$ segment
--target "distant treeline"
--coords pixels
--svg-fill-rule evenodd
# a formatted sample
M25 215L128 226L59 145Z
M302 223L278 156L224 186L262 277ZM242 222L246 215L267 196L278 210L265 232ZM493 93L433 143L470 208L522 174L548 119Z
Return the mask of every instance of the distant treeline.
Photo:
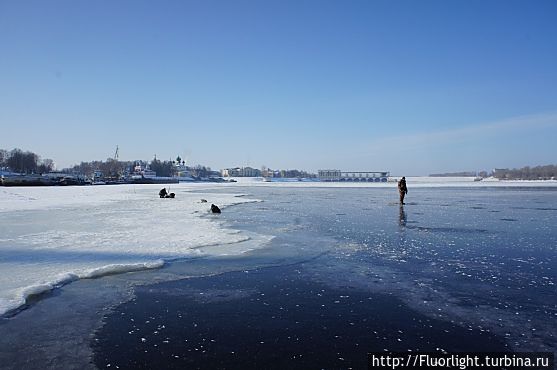
M490 172L482 171L477 173L468 171L450 173L432 174L429 176L434 177L470 177L479 176L483 178L492 176L502 180L545 180L552 179L557 177L557 165L545 165L543 166L530 167L528 166L517 169L496 169Z
M41 159L40 156L35 153L28 151L23 151L17 148L9 151L0 148L0 169L7 169L13 172L20 173L48 173L54 169L54 163L52 159Z
M140 165L144 168L148 165L150 169L156 172L157 176L164 177L170 177L176 175L176 161L162 161L155 158L149 163L141 160L135 161L119 161L109 157L106 161L102 161L82 162L74 167L61 170L64 172L79 174L91 177L95 171L101 171L105 177L117 177L126 173L133 173L135 166ZM187 167L187 169L193 176L200 177L207 177L213 174L210 167L199 165L192 167Z
M41 159L39 155L30 151L23 151L17 148L9 151L0 148L0 169L18 173L34 173L38 174L52 172L55 168L53 159ZM83 175L92 177L95 171L101 171L107 177L118 177L126 173L131 173L136 165L140 165L144 167L148 164L146 161L120 161L109 157L106 161L100 161L82 162L78 165L69 168L65 168L60 171L64 173ZM156 172L158 176L164 176L169 177L174 175L176 171L176 165L180 158L175 161L164 161L154 158L149 164L150 169ZM214 174L209 167L199 165L192 167L186 167L193 176L204 177L208 177Z
M553 179L557 177L557 165L546 165L542 166L530 167L528 166L517 169L495 169L492 175L499 179L506 180L546 180Z
M444 173L435 174L431 174L428 176L433 177L469 177L476 176L476 173L474 172L469 172L463 171L465 172Z

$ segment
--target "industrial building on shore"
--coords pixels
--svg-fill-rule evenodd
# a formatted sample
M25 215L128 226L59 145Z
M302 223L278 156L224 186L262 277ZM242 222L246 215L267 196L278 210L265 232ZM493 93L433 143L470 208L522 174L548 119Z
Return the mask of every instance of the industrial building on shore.
M390 173L386 171L352 171L330 170L318 170L318 177L320 181L333 182L387 182L390 175Z

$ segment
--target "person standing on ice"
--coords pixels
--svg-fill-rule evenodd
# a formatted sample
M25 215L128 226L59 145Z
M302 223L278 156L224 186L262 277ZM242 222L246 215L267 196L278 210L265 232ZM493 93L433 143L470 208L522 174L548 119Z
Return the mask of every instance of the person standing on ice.
M406 183L405 177L401 177L403 178L398 182L398 187L400 199L400 203L401 205L405 204L404 201L405 196L408 192L407 188Z

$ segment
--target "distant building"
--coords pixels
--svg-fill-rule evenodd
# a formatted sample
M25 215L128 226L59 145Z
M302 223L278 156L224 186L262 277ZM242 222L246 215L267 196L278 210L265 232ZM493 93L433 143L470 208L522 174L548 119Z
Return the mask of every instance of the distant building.
M223 177L259 177L261 176L261 172L260 170L249 167L238 167L234 168L230 168L221 170L221 173Z
M156 172L150 169L148 165L144 166L140 164L138 164L134 167L134 171L132 175L132 178L136 177L139 178L154 178L158 175L157 174Z
M318 172L318 176L321 181L340 181L342 174L341 170L319 170Z
M182 178L187 178L192 176L192 175L185 163L185 161L181 162L176 160L174 169L175 177Z
M261 171L257 169L249 167L243 167L241 171L242 177L260 177L261 175Z
M240 169L239 167L237 168L230 168L221 170L221 175L224 177L240 177Z
M326 170L318 170L318 176L321 181L358 182L387 182L389 176L390 176L389 172L385 171L356 171Z

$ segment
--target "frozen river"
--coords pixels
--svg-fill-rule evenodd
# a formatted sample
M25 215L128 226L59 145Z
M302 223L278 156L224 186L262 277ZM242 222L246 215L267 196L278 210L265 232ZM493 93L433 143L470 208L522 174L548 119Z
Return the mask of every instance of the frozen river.
M213 284L225 284L229 272L241 272L271 266L282 266L284 275L295 271L311 291L316 284L354 297L368 294L393 297L418 316L434 320L423 330L469 330L471 337L460 335L459 347L440 348L448 350L474 348L474 340L485 334L503 342L507 350L556 351L557 308L557 186L511 182L509 186L461 183L409 183L409 193L405 207L398 204L395 184L348 185L311 183L192 185L173 185L177 199L158 199L158 186L85 187L79 188L0 188L0 213L3 219L0 235L0 301L4 312L21 306L29 294L62 286L50 299L41 300L9 315L0 325L5 352L0 351L0 359L11 361L18 357L17 350L31 344L51 348L51 355L37 354L38 358L57 358L55 365L78 364L96 351L95 364L104 364L106 347L91 346L90 339L83 340L79 351L69 353L66 341L89 337L104 322L99 344L106 338L121 338L110 331L120 326L111 313L115 305L122 304L120 315L130 314L125 302L133 302L135 287L199 276L223 276ZM411 338L415 334L405 326L397 337L380 339L388 350L438 350L439 334L422 334L427 339ZM243 280L229 299L247 299L258 287L247 289ZM69 331L53 321L55 317L84 324ZM207 212L211 202L220 205L224 213L216 217ZM37 332L33 339L22 334L31 324ZM388 308L379 309L380 320L388 322ZM112 274L143 269L150 270L131 274ZM152 286L149 291L178 289ZM41 338L55 329L57 337ZM298 296L306 296L300 284ZM69 313L66 306L79 308ZM108 275L100 279L79 279ZM262 274L261 281L273 280ZM133 350L126 358L136 358ZM371 341L368 346L381 345ZM124 332L136 333L135 328Z

